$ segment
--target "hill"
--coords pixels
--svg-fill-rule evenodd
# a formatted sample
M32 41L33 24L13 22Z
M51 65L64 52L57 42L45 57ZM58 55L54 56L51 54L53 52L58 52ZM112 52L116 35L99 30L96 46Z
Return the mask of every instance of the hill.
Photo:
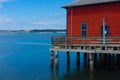
M0 34L14 34L27 33L65 33L67 31L64 29L46 29L38 30L40 29L35 29L33 30L0 30Z

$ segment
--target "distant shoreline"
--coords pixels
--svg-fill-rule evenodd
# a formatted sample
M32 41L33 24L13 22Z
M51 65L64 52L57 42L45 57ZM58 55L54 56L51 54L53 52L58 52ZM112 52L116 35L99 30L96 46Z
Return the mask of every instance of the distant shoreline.
M38 29L35 29L31 30L0 30L0 34L24 34L27 33L25 34L34 33L66 33L66 29L44 29L40 30Z

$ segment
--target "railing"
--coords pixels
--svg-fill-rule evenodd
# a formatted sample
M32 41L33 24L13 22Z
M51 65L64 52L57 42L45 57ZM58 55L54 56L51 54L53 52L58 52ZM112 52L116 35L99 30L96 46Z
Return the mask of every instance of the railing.
M52 37L52 45L70 45L70 44L74 45L78 44L76 45L80 45L93 44L103 44L103 38L101 37L72 37L60 36L58 37L57 35L56 37ZM115 44L119 45L120 43L120 36L116 37L106 37L106 44L113 44L111 45Z

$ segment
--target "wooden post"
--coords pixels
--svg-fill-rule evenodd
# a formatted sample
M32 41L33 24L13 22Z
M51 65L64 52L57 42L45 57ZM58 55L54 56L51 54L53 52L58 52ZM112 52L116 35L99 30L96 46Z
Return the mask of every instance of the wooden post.
M94 59L96 63L97 60L97 53L94 53Z
M105 56L104 55L106 54L102 53L101 52L101 57L103 61L104 59Z
M76 59L76 64L78 68L80 65L80 52L77 52Z
M87 61L87 53L84 53L84 67L86 67Z
M70 52L67 52L67 66L71 65L70 64Z
M94 53L94 65L97 66L97 53Z
M115 58L115 54L113 52L112 57L113 61Z
M108 53L101 54L103 55L103 64L104 66L108 65L109 61L109 58Z
M51 80L53 80L54 76L54 51L51 51L50 54L50 71L51 73L50 74Z
M112 66L115 62L115 54L113 52L112 57Z
M108 63L110 67L111 65L111 54L108 54L108 61L109 59Z
M56 79L54 80L59 80L59 67L57 63L56 65Z
M67 52L67 75L70 75L70 52ZM67 77L67 80L71 79L68 77Z
M117 61L116 59L117 63L117 66L119 69L120 65L120 54L117 54L116 57Z
M59 64L58 55L58 51L56 49L56 57L55 64L56 62L56 66L57 68Z
M51 51L50 56L50 63L51 69L54 65L54 51Z
M99 63L101 63L102 55L100 52L99 55L98 59Z
M89 55L89 60L92 61L93 60L93 56L91 52Z

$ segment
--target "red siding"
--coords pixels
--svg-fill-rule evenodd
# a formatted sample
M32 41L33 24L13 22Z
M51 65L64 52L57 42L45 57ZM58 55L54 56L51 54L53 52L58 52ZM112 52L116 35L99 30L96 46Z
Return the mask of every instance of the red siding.
M119 30L120 26L120 3L108 3L110 4L95 5L89 6L79 7L75 7L71 9L69 8L67 11L67 32L68 36L80 36L80 23L85 22L89 23L88 24L88 36L100 36L100 26L101 26L103 21L103 17L106 17L106 24L110 26L110 36L120 36L120 28ZM73 16L70 15L72 14Z

